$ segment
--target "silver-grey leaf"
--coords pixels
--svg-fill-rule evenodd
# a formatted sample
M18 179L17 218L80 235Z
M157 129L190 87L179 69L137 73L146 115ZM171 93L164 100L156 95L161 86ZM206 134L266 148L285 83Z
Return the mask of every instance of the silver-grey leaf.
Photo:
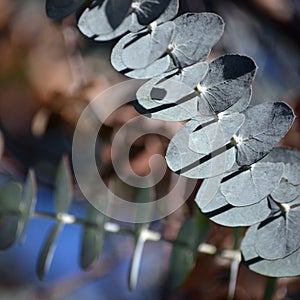
M224 55L210 62L208 71L204 79L199 83L202 91L201 95L211 106L216 113L222 112L229 108L247 95L249 95L249 90L255 74L256 68L255 62L250 58L246 56L234 55Z
M250 167L250 168L237 174L236 176L229 175L227 176L228 180L227 181L225 176L220 188L221 192L225 197L228 203L234 206L248 206L259 202L266 197L276 188L279 183L283 173L284 164L278 163L258 162Z
M294 252L290 255L282 259L272 260L266 260L260 257L257 253L255 248L256 236L256 232L259 225L252 225L248 230L242 242L241 248L243 261L242 262L255 272L263 275L275 277L279 277L296 276L300 275L300 266L299 262L300 258L300 249Z
M213 45L219 40L223 33L224 29L224 22L220 16L212 13L187 13L178 17L174 20L176 27L174 38L172 41L173 49L171 53L176 67L181 68L191 65L199 61L207 58Z
M139 104L148 110L144 113L151 118L169 121L183 121L197 116L202 122L206 122L215 118L215 116L206 102L199 103L199 98L196 92L188 86L182 82L171 78L167 80L164 80L163 75L160 77L154 78L146 83L138 90L136 94Z
M113 5L111 1L115 2L117 0L105 0L102 5L96 5L90 8L88 8L83 12L78 21L78 27L82 33L88 37L92 37L97 36L97 40L107 40L112 39L123 34L127 32L131 22L131 17L124 13L131 2L130 0L123 1L122 9L122 13L118 14L118 10L111 20ZM106 13L109 12L109 14Z
M300 160L298 164L293 163L289 163L285 164L284 172L281 180L279 185L278 186L271 194L271 195L275 201L281 203L285 203L290 202L296 199L300 194Z
M267 199L264 199L257 203L252 205L240 207L235 207L228 203L225 198L219 190L213 198L206 206L202 207L200 206L201 211L209 218L213 221L221 225L226 226L232 227L243 226L249 226L255 224L264 220L270 215L271 211L268 205ZM202 192L200 187L196 197L196 202L201 203Z
M139 0L135 2L136 9L134 11L137 16L139 23L144 26L149 24L156 20L165 10L169 4L171 0Z
M162 14L154 21L158 25L162 23L166 22L172 19L177 15L179 7L179 0L171 0L169 3L169 4ZM138 20L138 17L136 13L133 13L132 16L132 21L130 26L129 29L132 32L137 32L146 27L144 26L146 25L141 25Z
M156 27L145 35L140 33L130 33L129 36L130 42L124 45L122 52L122 60L124 64L127 68L134 69L139 69L144 68L153 63L158 59L164 54L166 53L169 44L172 37L175 26L173 22L168 22Z
M273 103L266 103L260 104L248 109L244 113L246 118L244 123L238 133L237 136L238 143L236 147L237 149L237 163L241 166L246 165L250 165L261 159L271 151L287 132L293 123L294 117L293 111L285 102L275 102Z
M245 119L243 114L236 113L229 115L224 115L215 122L206 126L202 126L190 134L189 139L189 146L193 151L204 154L207 154L211 152L215 149L223 146L229 142L232 137L239 129L242 125Z
M231 168L235 160L235 152L234 147L228 150L225 146L219 149L215 149L210 153L208 155L197 153L191 150L188 145L189 139L189 135L199 126L199 122L195 120L191 120L178 131L172 139L168 147L166 155L166 160L168 165L171 170L186 177L193 178L210 178L224 173ZM212 144L212 149L214 148Z
M300 222L299 224L300 216L300 196L296 200L288 204L281 204L282 213L274 216L260 223L259 227L257 228L256 235L256 240L255 245L256 251L260 257L271 260L283 258L291 254L300 248L300 237L299 233L300 229Z

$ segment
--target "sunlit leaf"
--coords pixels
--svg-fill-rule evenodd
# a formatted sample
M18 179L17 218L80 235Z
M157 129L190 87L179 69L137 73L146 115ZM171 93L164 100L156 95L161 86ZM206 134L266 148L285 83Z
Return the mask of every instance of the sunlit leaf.
M197 118L199 121L204 122L203 116L209 116L224 112L231 114L235 112L243 111L248 106L251 95L251 85L255 72L256 67L253 61L248 57L236 55L226 55L215 60L208 65L202 62L191 66L169 72L144 84L137 93L137 98L140 105L147 109L156 109L155 114L151 114L152 118L172 121L177 119L179 121L191 118ZM170 103L177 104L174 106L161 106ZM184 87L183 83L192 89ZM193 90L197 89L198 93Z
M275 201L281 203L285 203L290 202L294 200L300 195L300 160L299 163L295 164L287 163L285 166L283 175L279 185L278 186L271 194L271 195Z
M176 288L182 284L195 265L196 256L198 247L205 237L208 231L209 227L207 220L201 213L197 212L195 216L191 219L186 220L183 224L177 236L176 241L173 247L170 262L170 284L172 288Z
M257 254L255 246L256 240L256 232L259 225L252 225L248 230L242 242L241 250L242 250L243 263L247 265L250 269L260 274L268 276L279 277L296 276L300 275L300 266L299 262L300 256L300 249L294 252L290 255L282 259L272 260L266 260L262 258ZM276 239L276 236L272 237Z
M19 183L11 181L0 188L0 251L8 248L15 242L17 235L19 219L19 209L21 200L22 192L22 187Z
M284 165L282 163L278 163L258 162L250 167L239 172L239 171L228 175L224 177L220 188L221 193L225 196L226 201L230 204L234 206L248 206L257 203L268 196L278 185L282 176L283 172Z
M299 219L300 221L300 195L296 200L288 204L281 204L281 212L279 215L275 215L264 221L260 223L257 229L256 234L256 240L255 245L256 251L258 255L264 258L273 260L285 257L289 255L294 252L300 248L300 238L299 234L300 226Z
M86 269L90 268L96 261L100 255L103 247L105 235L105 231L104 227L106 219L106 217L97 210L94 207L90 206L87 213L86 220L87 224L84 227L82 237L81 249L80 260L80 264L81 268Z
M115 6L115 3L110 2L113 0L105 0L104 2L100 1L100 3L96 2L96 4L86 9L81 15L78 21L78 27L82 33L88 37L96 37L97 40L109 40L126 33L131 22L131 17L126 15L124 12L129 4L130 0L123 0L122 10L116 10L114 15L112 10ZM109 14L106 14L108 10ZM119 24L119 26L116 25Z
M85 0L46 0L46 12L48 17L54 19L61 19L69 15L74 12L82 6L85 2Z
M207 57L212 47L222 35L224 26L223 20L217 15L210 13L200 13L198 14L186 14L179 17L174 20L174 24L176 25L175 31L169 44L168 49L164 56L160 58L163 65L163 67L158 64L155 66L159 68L154 76L152 72L154 71L153 66L156 62L154 62L147 67L151 69L151 74L145 70L137 74L129 74L132 69L127 70L126 63L116 56L122 55L122 51L125 45L124 41L120 41L116 46L117 48L112 54L111 60L114 67L128 76L135 78L149 78L163 73L163 72L192 65ZM169 65L165 69L165 63L169 61Z
M137 16L138 22L142 25L147 25L151 23L157 19L164 12L168 6L170 2L170 0L138 0L136 3L136 8L134 11Z
M223 33L224 27L224 23L221 17L212 13L187 13L178 17L174 21L176 28L175 34L172 43L172 50L170 55L172 56L174 64L177 68L180 68L191 65L199 61L207 58L213 45L219 40Z
M225 196L218 190L215 195L211 201L207 205L203 206L201 204L201 199L205 186L201 186L198 192L195 200L204 214L213 221L221 225L226 226L230 226L234 227L241 226L249 226L257 223L266 219L270 215L271 211L269 207L268 202L266 198L255 204L247 206L239 207L235 207L227 202Z
M238 141L237 150L237 163L241 166L246 165L250 165L261 159L271 151L287 132L293 123L294 117L293 111L288 105L283 102L275 102L273 103L264 103L248 109L244 112L246 118L244 123L237 134Z
M216 59L209 63L209 69L204 79L200 83L201 95L211 106L215 113L219 113L224 111L236 103L247 94L249 95L249 90L255 74L256 66L253 60L247 56L233 55L225 55Z
M56 212L59 213L66 213L71 203L73 195L73 188L70 169L68 159L67 157L63 157L58 167L55 179L55 202Z
M189 148L197 153L208 154L214 150L219 148L223 146L229 142L232 137L239 129L242 125L245 119L244 114L234 113L235 114L225 115L219 118L217 121L207 125L201 125L189 135Z
M130 41L124 47L122 53L122 60L124 64L127 68L134 69L139 69L144 68L156 61L158 59L167 51L169 43L172 37L175 26L173 22L168 22L156 27L151 31L147 33L130 33L128 37Z
M36 180L35 175L33 170L29 170L26 181L25 183L20 207L21 213L20 221L18 231L18 233L19 239L22 243L25 237L25 231L30 218L33 214L36 201Z
M56 223L58 224L53 225L40 251L36 267L36 271L39 278L40 279L42 280L47 272L51 264L53 257L56 245L56 242L59 235L63 227L63 222Z
M196 153L189 148L189 135L199 126L199 122L195 120L191 120L180 129L171 140L166 153L166 160L168 165L171 170L186 177L193 178L207 178L216 176L224 173L231 168L235 161L235 152L234 148L227 148L226 145L220 148L214 147L215 146L212 142L211 148L211 152L207 154Z
M123 49L127 43L131 43L133 39L133 35L126 35L116 44L112 50L111 55L111 61L112 65L118 72L122 73L127 76L132 78L141 79L151 78L152 77L157 76L165 72L169 68L170 62L170 56L165 56L159 59L145 68L133 70L134 69L127 68L122 59L122 55Z

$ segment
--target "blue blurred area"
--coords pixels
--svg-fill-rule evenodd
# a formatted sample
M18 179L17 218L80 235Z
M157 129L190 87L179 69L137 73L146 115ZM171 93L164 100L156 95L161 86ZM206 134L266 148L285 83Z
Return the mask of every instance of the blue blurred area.
M133 237L116 234L107 234L105 245L98 264L95 266L101 275L101 264L106 268L102 277L97 279L97 273L93 274L95 270L87 272L82 271L79 266L80 247L82 226L77 224L66 225L58 239L57 245L51 266L43 282L39 281L35 272L35 267L40 249L54 221L50 219L33 217L30 221L26 233L26 239L23 245L16 244L6 251L0 252L0 286L14 286L25 289L33 289L32 293L40 299L50 299L55 291L55 299L58 294L60 299L119 300L147 300L160 299L163 291L167 267L168 255L162 243L146 243L137 290L128 291L128 275L134 244ZM54 212L53 197L53 191L39 186L36 211ZM70 208L70 213L79 217L84 217L85 211L85 205L76 203ZM108 269L106 262L112 262Z

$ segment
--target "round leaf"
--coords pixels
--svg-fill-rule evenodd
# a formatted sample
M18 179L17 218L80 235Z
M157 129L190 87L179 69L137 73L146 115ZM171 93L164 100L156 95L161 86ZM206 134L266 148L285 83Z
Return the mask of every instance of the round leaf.
M201 88L203 91L201 95L211 106L215 113L219 113L224 111L234 105L241 99L250 94L249 90L255 74L256 66L253 60L249 57L237 55L226 55L218 58L211 62L210 62L208 71L204 79L200 83Z
M163 55L167 50L170 41L172 37L175 26L173 22L168 22L159 26L148 32L138 33L134 34L130 32L129 37L126 37L131 41L124 45L122 53L122 60L124 64L127 68L134 69L139 69L144 68L153 63Z
M209 218L213 221L221 225L226 226L238 227L239 226L249 226L257 223L266 219L270 215L271 211L268 205L268 202L266 198L257 203L253 205L246 206L240 207L235 207L228 203L225 198L219 190L213 198L207 205L203 207L199 206L202 212ZM200 187L196 197L196 203L201 204L202 191Z
M259 225L252 225L248 230L242 242L241 249L242 253L243 263L249 267L253 271L266 276L279 277L296 276L300 275L300 266L299 262L300 258L300 249L296 251L290 255L282 259L272 260L266 260L260 257L257 253L255 248L256 236L256 232Z
M237 147L237 163L241 166L246 165L250 165L261 159L271 151L287 132L293 123L294 118L294 114L291 108L286 104L282 102L276 102L272 103L264 103L248 109L244 112L246 118L244 123L237 134L238 142Z
M46 13L49 18L56 19L61 19L69 15L74 12L82 6L85 2L85 0L46 0Z
M191 120L178 131L172 139L168 147L166 155L166 160L168 165L171 170L186 177L193 178L210 178L222 174L230 169L234 163L235 159L235 152L234 148L228 149L225 146L221 148L215 149L213 143L211 149L213 150L208 154L203 154L197 153L191 150L188 145L189 143L189 135L199 126L199 122L195 120Z
M300 217L300 197L299 198L288 205L288 209L284 210L280 215L271 217L265 221L261 223L257 229L256 234L256 241L255 245L258 255L264 258L272 260L282 258L287 256L294 252L300 248L300 237L299 235L300 225L299 221ZM298 206L293 209L293 204Z
M228 203L234 206L246 206L254 204L259 202L266 197L276 188L280 181L281 177L283 173L283 164L277 163L258 162L245 171L239 173L235 176L228 175L229 180L224 180L226 177L224 178L222 183L220 188L221 192L225 197Z

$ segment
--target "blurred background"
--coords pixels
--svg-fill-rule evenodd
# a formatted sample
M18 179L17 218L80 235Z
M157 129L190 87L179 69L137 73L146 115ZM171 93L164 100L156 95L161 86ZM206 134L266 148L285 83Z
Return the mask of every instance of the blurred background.
M57 166L63 154L71 155L73 130L83 109L96 95L127 78L113 70L109 60L111 49L117 41L107 42L94 42L82 36L76 27L76 12L59 22L48 19L45 13L45 0L0 0L0 112L1 152L0 173L22 180L30 166L36 171L38 182L38 194L37 211L53 211L53 180ZM9 249L0 252L0 299L66 299L132 300L227 299L230 264L226 259L200 254L195 268L182 285L174 290L170 288L169 260L172 247L164 242L150 242L145 245L137 288L129 292L127 284L129 266L134 248L134 237L124 235L107 235L102 255L94 268L87 272L80 270L78 263L81 229L79 225L67 225L59 238L52 266L44 281L40 282L35 274L35 266L39 250L52 220L32 218L26 233L27 237L23 245L16 244ZM252 103L283 100L293 107L297 116L300 110L300 0L180 0L180 13L210 11L223 16L226 24L225 33L213 50L209 59L228 53L237 53L251 56L259 67L255 81ZM98 155L101 162L100 174L108 181L116 180L120 192L128 194L127 187L122 185L115 176L111 161L111 137L123 124L139 114L128 104L115 112L99 132L102 142ZM149 159L154 153L164 155L168 142L165 138L149 134L139 139L131 147L130 157L133 170L140 175L147 175L149 171ZM234 299L262 299L267 279L252 272L241 265ZM183 221L190 217L193 209L193 193L187 203L167 218L152 225L169 239L174 239ZM232 230L211 223L207 241L221 249L232 248ZM300 299L300 282L298 278L278 279L275 299ZM297 118L291 130L281 143L285 145L300 149L300 124ZM75 186L75 200L70 212L81 217L85 212L85 201ZM167 194L174 177L170 172L166 172L164 179L154 188L157 195ZM173 130L179 128L175 123Z

